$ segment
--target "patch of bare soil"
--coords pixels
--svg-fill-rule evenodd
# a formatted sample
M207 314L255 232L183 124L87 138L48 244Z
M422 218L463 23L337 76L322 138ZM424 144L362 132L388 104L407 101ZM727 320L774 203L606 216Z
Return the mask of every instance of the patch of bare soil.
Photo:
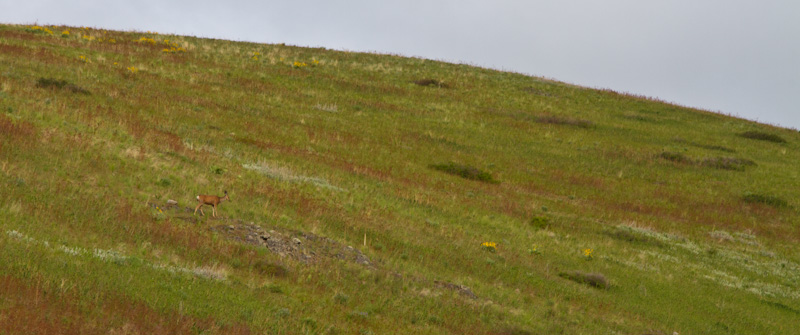
M289 258L307 264L311 264L328 259L337 259L358 264L373 270L378 270L377 264L373 262L359 250L351 246L347 246L332 239L307 232L289 230L271 226L265 228L252 222L245 222L241 220L220 217L207 221L217 223L208 229L222 237L235 242L265 248L283 258ZM200 216L193 215L194 208L179 206L174 200L163 203L148 202L149 206L154 209L161 209L172 218L186 221L195 224L200 222ZM396 273L397 278L406 278L419 281L443 290L450 290L470 299L478 299L477 295L467 286L444 281L417 278ZM279 271L274 269L264 269L265 272L272 273ZM287 271L282 266L280 271Z
M306 232L284 230L274 227L268 230L251 222L247 223L236 220L229 220L228 224L222 224L210 228L210 230L230 240L245 244L264 247L276 254L305 263L313 263L325 258L334 258L359 264L373 269L375 266L366 255L357 249L350 246L345 246L329 238Z

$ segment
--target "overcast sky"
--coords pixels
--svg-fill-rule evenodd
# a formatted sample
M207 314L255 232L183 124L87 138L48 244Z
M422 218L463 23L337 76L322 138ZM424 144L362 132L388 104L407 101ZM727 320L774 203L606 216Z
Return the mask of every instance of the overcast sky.
M800 128L800 0L517 0L415 0L393 1L367 0L243 1L167 0L123 1L72 1L0 0L0 23L69 25L113 29L146 31L247 41L321 47L341 50L389 53L464 63L546 77L588 87L603 88L655 97L668 101L791 128Z

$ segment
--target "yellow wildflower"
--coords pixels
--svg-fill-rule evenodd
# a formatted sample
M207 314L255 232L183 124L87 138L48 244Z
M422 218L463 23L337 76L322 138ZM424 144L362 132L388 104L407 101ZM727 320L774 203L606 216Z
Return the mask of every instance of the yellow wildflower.
M593 249L589 248L585 248L587 249L583 249L583 253L585 258L588 260L594 259L593 258L592 253L593 255Z
M484 250L491 252L496 252L497 248L496 247L496 243L494 242L484 242L480 245L484 248Z
M151 44L155 44L157 42L154 39L145 37L141 37L137 42L146 42Z
M46 33L52 35L53 33L51 30L45 27L38 26L34 26L30 28L33 32L41 32Z

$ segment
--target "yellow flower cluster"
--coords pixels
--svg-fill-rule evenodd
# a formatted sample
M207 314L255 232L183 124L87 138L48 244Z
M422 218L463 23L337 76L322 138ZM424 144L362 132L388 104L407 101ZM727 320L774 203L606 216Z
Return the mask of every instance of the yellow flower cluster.
M169 48L165 48L161 51L167 53L171 53L186 52L185 48L181 47L178 47L172 46Z
M88 63L89 61L87 57L83 55L82 55L80 56L79 57L79 61L80 59L83 63L84 62Z
M588 260L594 259L593 258L592 253L593 255L593 249L589 248L585 249L583 249L583 253L585 258Z
M65 30L61 32L62 37L68 37L70 36L70 32L69 30Z
M139 70L137 69L133 66L129 67L126 69L128 70L132 73L135 73Z
M258 56L262 55L258 52L254 52L252 58L252 60L257 61L259 60Z
M497 249L497 244L494 242L484 242L480 245L486 250L491 252L495 252Z
M141 43L146 42L144 43L156 44L156 41L154 39L146 37L141 37L137 42Z
M169 53L173 53L186 52L186 48L180 47L178 43L174 42L170 43L171 42L167 39L166 38L163 42L167 47L163 49L162 48L162 52Z
M34 32L39 32L48 34L53 35L53 32L49 29L45 27L37 26L32 26L34 27L30 27L29 29Z
M293 65L294 68L303 68L308 66L305 62L301 62L295 61Z
M86 34L82 35L82 39L84 39L88 41L92 41L96 39L95 37L90 35L84 35Z

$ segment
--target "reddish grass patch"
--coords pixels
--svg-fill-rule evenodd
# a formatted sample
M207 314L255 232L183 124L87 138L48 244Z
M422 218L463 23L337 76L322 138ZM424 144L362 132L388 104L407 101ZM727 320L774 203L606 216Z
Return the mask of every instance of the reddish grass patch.
M2 313L0 313L0 334L193 334L208 331L214 333L237 334L250 334L250 330L245 325L221 326L211 318L201 319L172 312L159 312L140 302L133 301L129 298L93 292L91 298L77 296L71 290L61 291L35 280L27 281L5 275L0 277L0 297L2 297Z
M4 44L0 44L0 54L2 54L12 56L14 55L19 56L26 56L30 54L31 50L31 49L24 47L12 45Z
M166 131L155 129L151 131L154 138L154 142L163 144L170 148L173 152L180 152L184 150L184 145L182 139L177 135L173 133Z
M36 127L32 124L25 121L15 121L5 115L0 114L0 136L15 140L28 140L33 138L36 134Z

